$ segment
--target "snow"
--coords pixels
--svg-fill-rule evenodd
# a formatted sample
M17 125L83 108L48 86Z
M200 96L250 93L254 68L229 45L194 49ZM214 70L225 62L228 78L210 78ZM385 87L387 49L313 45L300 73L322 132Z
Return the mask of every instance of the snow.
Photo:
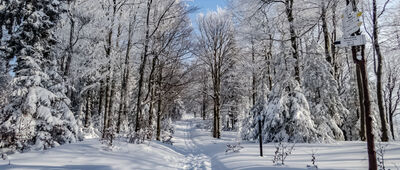
M311 157L312 151L316 153L317 164L319 169L367 169L368 161L365 142L339 142L332 144L296 144L292 155L288 156L284 166L274 166L272 160L275 149L275 144L264 144L264 157L259 157L259 145L256 143L240 143L244 148L239 152L233 152L225 153L226 144L237 144L239 135L235 132L222 132L222 139L212 139L210 130L198 129L196 125L204 121L184 115L183 120L174 123L175 131L173 140L173 145L165 144L157 141L145 142L145 144L128 144L124 142L116 142L115 146L111 149L100 143L98 139L92 138L78 143L62 145L52 149L43 151L33 151L28 153L8 155L12 165L8 165L8 161L0 160L0 169L94 169L98 170L119 169L201 169L207 170L212 169L222 170L227 169L278 169L282 170L289 169L307 169L307 165L311 165ZM387 168L396 169L395 165L400 166L400 142L391 142L387 147L385 158Z
M80 169L91 169L95 170L104 169L178 169L182 164L178 161L183 159L184 157L175 152L166 146L156 142L151 142L150 145L144 145L128 144L118 143L119 147L111 151L96 139L89 139L82 142L60 146L50 150L33 152L21 154L10 155L11 165L4 161L0 165L0 169Z

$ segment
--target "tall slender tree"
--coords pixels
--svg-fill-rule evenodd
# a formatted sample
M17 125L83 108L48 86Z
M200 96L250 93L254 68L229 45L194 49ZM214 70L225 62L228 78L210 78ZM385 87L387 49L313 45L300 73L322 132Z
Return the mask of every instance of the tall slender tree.
M384 58L381 49L379 41L379 30L378 15L382 15L378 13L377 8L377 4L376 0L372 0L372 5L373 11L372 9L373 30L373 44L377 58L377 68L376 72L377 82L376 81L377 87L377 100L379 109L379 113L381 122L381 131L382 133L381 140L385 142L389 141L389 133L387 119L384 106L383 85L383 64Z
M198 18L199 32L200 32L197 39L196 54L207 66L212 79L212 83L213 95L212 95L214 106L213 110L214 114L213 123L213 138L221 138L220 129L221 125L220 124L221 119L220 114L220 110L222 105L221 100L221 85L222 79L224 75L234 62L235 51L236 45L235 47L234 31L233 24L230 16L226 11L219 9L215 12L211 12L201 16Z

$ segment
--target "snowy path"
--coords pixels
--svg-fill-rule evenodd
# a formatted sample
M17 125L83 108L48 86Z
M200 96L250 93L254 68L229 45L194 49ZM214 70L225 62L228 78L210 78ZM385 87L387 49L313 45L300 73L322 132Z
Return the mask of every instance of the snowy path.
M310 163L312 149L316 151L317 162L319 169L335 169L362 170L367 169L368 160L365 142L339 142L332 144L297 144L293 154L288 157L286 163L286 167L277 167L272 164L272 159L274 151L274 144L264 144L264 157L259 156L259 149L257 143L242 143L243 148L239 153L225 153L226 144L235 144L237 139L237 132L222 132L222 139L212 139L210 130L198 128L198 125L204 124L203 120L187 117L174 123L175 131L173 139L173 146L155 141L145 143L140 145L121 142L116 143L118 149L111 151L107 150L97 139L89 139L82 142L60 146L46 151L34 151L27 153L10 155L11 165L8 165L8 161L0 160L0 170L7 169L30 170L34 169L69 170L176 170L220 170L241 169L262 170L266 169L289 170L306 169L306 165ZM400 169L400 142L392 142L388 144L385 155L386 166L393 170Z
M204 121L198 118L194 118L189 116L185 116L183 120L175 122L175 129L174 138L173 138L175 150L187 156L185 160L186 163L183 169L198 170L209 170L213 169L218 170L228 170L233 168L228 166L223 162L221 162L221 158L230 154L225 154L226 144L231 144L235 143L235 133L230 133L223 135L221 139L216 139L212 138L210 130L202 129L198 128L197 125L204 124Z
M174 135L175 141L174 146L177 148L175 150L186 156L186 163L184 169L212 169L218 170L241 169L262 170L266 169L289 170L307 169L307 165L311 163L311 155L313 151L316 152L317 165L319 166L319 169L334 169L363 170L368 169L367 147L365 142L339 142L331 144L296 144L293 154L288 157L286 162L286 166L282 167L277 167L272 164L272 159L275 147L275 144L264 144L264 157L259 157L259 147L257 143L245 143L241 145L245 148L238 153L225 153L226 144L236 144L238 139L236 132L222 132L221 140L212 138L210 130L200 129L196 126L205 122L201 120L188 117L175 123L176 131ZM389 142L385 154L386 167L393 170L400 169L400 142Z
M176 148L176 150L186 156L185 161L184 159L185 166L184 164L183 169L194 169L194 170L198 169L207 170L211 169L211 167L210 158L206 155L202 153L201 152L199 148L193 141L192 135L194 131L193 122L189 119L188 119L176 122L175 128L174 141L174 145Z

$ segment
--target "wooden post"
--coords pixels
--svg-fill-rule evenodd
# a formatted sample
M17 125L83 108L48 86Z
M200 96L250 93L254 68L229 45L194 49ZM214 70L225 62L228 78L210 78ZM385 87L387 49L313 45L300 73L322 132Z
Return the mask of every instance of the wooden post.
M260 117L258 122L259 124L259 138L260 152L260 156L263 157L263 151L262 142L263 144L262 135L262 126L261 128L262 125L261 124L262 122Z
M375 147L374 140L373 128L372 124L373 124L371 109L371 104L369 92L368 81L367 66L365 54L365 45L357 46L359 47L353 46L352 49L352 54L353 60L360 68L362 80L363 92L364 93L363 97L364 97L363 101L365 112L366 130L367 144L368 150L369 166L369 170L377 170L377 163ZM351 2L353 6L353 11L357 12L356 0L345 0L348 6ZM352 35L361 35L361 31L359 29L357 32ZM357 58L358 52L360 52L361 58Z
M365 117L367 140L368 153L369 161L369 170L377 170L377 161L375 147L374 141L373 126L372 111L371 113L370 97L369 93L368 80L367 67L365 55L365 46L364 44L361 48L362 61L358 61L361 67L361 70L363 82L364 100L365 111L366 117Z

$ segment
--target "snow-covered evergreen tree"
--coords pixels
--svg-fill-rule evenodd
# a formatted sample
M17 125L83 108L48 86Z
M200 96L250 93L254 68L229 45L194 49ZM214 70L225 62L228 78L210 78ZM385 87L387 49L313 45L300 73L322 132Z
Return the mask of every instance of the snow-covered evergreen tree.
M41 149L45 149L62 144L76 141L77 137L79 131L73 114L68 107L69 100L65 95L65 89L62 77L58 74L54 56L51 49L56 42L53 37L52 30L57 24L63 10L62 6L64 2L57 0L41 0L37 1L11 1L5 10L14 14L9 20L14 32L8 32L12 37L9 44L11 49L9 55L13 55L17 58L16 65L14 69L15 75L12 80L12 92L9 100L10 102L2 111L2 115L0 119L0 148L9 148L13 150L21 150L28 149L30 145L35 145L35 148ZM13 20L18 22L10 22Z
M281 76L276 81L270 92L268 92L267 96L261 96L256 104L252 109L250 114L245 120L244 118L245 123L244 127L248 127L250 129L242 129L242 138L248 140L257 140L259 135L258 125L259 119L261 119L262 125L262 130L263 142L278 142L282 141L287 142L311 142L324 141L320 132L317 130L310 111L309 104L303 91L298 82L291 75L291 69L286 64L293 64L292 60L282 57L277 59L281 63L278 67L277 74ZM284 52L280 55L284 56ZM282 60L288 60L285 62Z
M221 107L222 129L225 130L235 130L239 127L237 125L240 114L242 114L242 108L245 107L244 96L245 98L245 86L243 81L241 77L242 72L239 64L235 63L227 72L227 74L223 77L222 86L222 109Z
M344 135L343 130L351 130L343 125L345 121L354 121L351 123L356 123L357 120L349 119L349 111L343 106L342 101L339 97L337 84L332 74L333 73L332 66L320 55L311 55L305 58L305 67L303 73L303 84L306 97L310 105L311 116L316 126L316 130L320 132L323 141L328 141L343 140L345 139ZM318 54L315 50L314 52L310 52L310 54Z
M268 97L268 103L263 113L260 118L262 119L264 124L263 127L264 142L275 142L279 141L298 142L315 142L321 140L319 132L315 129L315 125L310 113L309 104L304 94L297 81L288 79L274 86Z

